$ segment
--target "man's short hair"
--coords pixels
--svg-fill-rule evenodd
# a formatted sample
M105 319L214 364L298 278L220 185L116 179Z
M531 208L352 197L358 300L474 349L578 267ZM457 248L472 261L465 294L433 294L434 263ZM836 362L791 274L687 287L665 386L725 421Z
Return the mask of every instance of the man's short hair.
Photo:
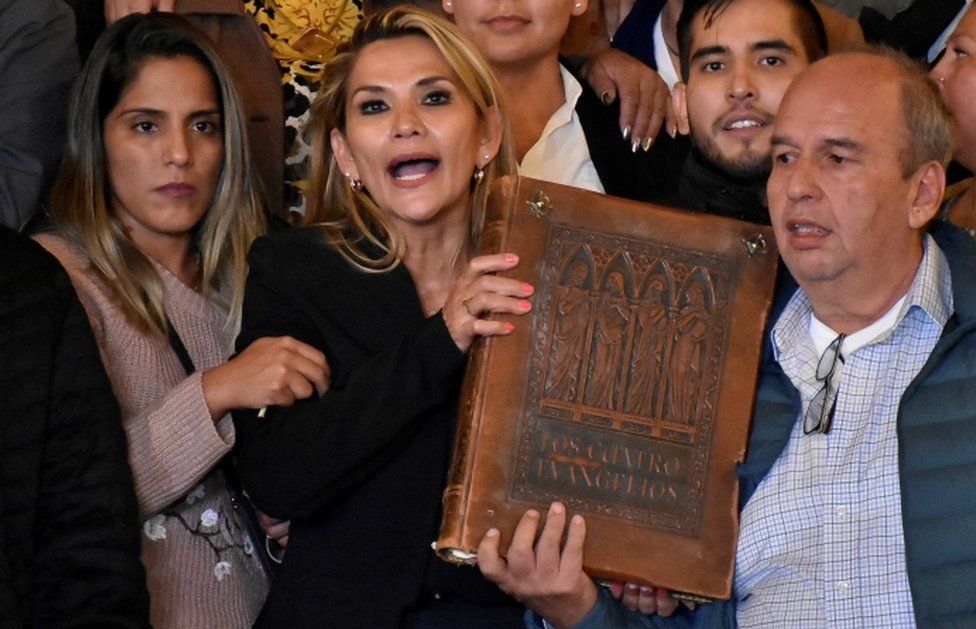
M873 55L889 61L896 71L900 85L900 102L905 125L900 158L903 178L907 179L925 163L935 161L947 167L951 157L950 120L937 88L923 67L902 53L890 48L881 46L862 46L851 51Z
M680 72L683 81L687 82L690 74L690 62L693 26L698 15L703 13L705 29L711 28L713 23L735 0L685 0L677 26L679 48ZM808 61L812 63L827 54L827 37L825 27L819 12L811 0L779 0L788 4L793 8L795 17L795 28L803 44Z

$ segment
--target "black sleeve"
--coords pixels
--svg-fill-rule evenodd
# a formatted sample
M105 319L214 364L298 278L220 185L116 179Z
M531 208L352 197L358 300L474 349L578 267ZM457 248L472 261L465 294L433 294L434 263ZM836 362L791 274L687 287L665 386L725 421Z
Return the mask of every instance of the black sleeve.
M914 0L909 6L890 18L877 9L866 6L861 8L858 20L867 43L889 46L901 51L916 60L924 63L928 61L927 56L928 50L949 26L967 3L963 0Z
M323 320L328 314L303 312L298 300L289 298L289 291L322 289L287 280L313 261L289 259L284 246L278 250L264 238L252 247L241 331L237 345L239 352L260 337L289 335L316 346L328 355L335 385L323 396L300 401L290 408L268 408L266 419L258 418L256 410L234 412L237 435L236 455L243 483L256 505L271 516L294 518L306 517L372 476L408 443L430 410L456 394L466 355L458 350L439 316L421 321L396 342L354 364L336 363L328 350L328 333L345 334ZM325 289L333 295L332 308L357 307L343 300L343 292L337 285ZM356 332L366 338L372 331L365 329Z
M36 525L35 579L31 595L34 623L37 627L148 627L148 600L144 571L139 559L139 532L136 503L119 411L84 312L66 276L52 259L48 278L55 284L48 305L54 327L50 332L50 373L37 375L47 378L47 423L41 456Z
M44 199L57 171L64 145L66 126L68 92L79 71L79 62L74 36L75 32L71 10L58 0L0 0L0 112L4 112L0 119L0 222L14 228L20 227Z

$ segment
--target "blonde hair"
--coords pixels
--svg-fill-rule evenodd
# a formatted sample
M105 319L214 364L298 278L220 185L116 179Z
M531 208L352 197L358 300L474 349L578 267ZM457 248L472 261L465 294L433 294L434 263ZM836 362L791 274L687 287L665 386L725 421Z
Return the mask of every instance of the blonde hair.
M482 124L487 124L492 107L501 110L501 90L482 56L449 21L421 10L403 6L372 15L358 25L348 42L344 44L326 69L321 91L312 109L309 133L312 149L308 204L303 223L321 227L330 243L350 262L365 271L386 272L399 264L404 252L404 244L365 190L354 191L345 179L331 148L330 135L333 128L345 132L349 76L359 55L365 47L374 42L410 36L424 36L435 45L456 74L474 105ZM516 164L510 129L503 122L501 143L497 156L485 166L483 182L473 184L469 237L476 240L482 226L488 191L496 178L515 172Z
M150 259L138 249L111 213L109 198L111 193L103 137L103 123L146 61L157 58L191 57L209 73L218 92L222 123L223 154L222 167L208 212L195 229L194 242L199 254L203 293L228 311L228 326L234 330L239 324L246 268L246 255L252 241L264 231L265 220L247 147L246 122L241 102L227 70L205 36L180 17L164 13L134 14L115 23L99 38L73 90L70 103L66 144L61 169L50 196L50 213L56 228L85 251L97 273L103 277L130 322L144 332L165 335L168 327L163 305L163 284Z

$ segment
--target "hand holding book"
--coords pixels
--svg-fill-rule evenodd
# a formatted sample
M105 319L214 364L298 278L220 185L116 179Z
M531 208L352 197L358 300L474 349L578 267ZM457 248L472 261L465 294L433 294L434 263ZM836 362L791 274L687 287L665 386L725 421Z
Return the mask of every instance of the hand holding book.
M533 287L527 283L494 275L498 271L508 271L518 265L518 256L511 252L474 257L455 282L442 308L442 316L453 339L462 352L466 352L476 336L501 336L509 334L514 328L511 323L486 319L485 316L494 313L523 314L531 310L531 303L523 299L533 293Z
M586 533L586 525L583 517L577 514L570 518L565 544L561 544L567 517L565 506L555 501L550 507L541 533L536 541L541 516L536 510L529 510L524 514L516 528L504 559L499 553L500 532L492 527L486 534L478 547L478 564L482 573L506 592L548 620L551 625L558 628L573 626L583 619L597 600L596 585L582 570L583 546Z

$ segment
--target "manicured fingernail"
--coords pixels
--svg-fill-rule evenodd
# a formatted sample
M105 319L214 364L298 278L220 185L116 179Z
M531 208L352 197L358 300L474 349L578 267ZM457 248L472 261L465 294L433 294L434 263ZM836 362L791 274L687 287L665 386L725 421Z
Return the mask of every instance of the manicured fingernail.
M604 90L606 91L601 92L601 99L604 104L607 105L611 104L613 99L611 94L609 90Z
M641 143L640 139L634 139L632 142L632 153L636 153L639 148L640 148L641 144Z
M626 125L622 132L623 138L625 141L629 138L631 131L631 127L630 125Z
M653 143L653 138L649 137L644 140L644 141L642 145L643 151L648 152L651 147Z
M507 253L505 259L507 263L512 264L517 263L519 257L515 254L509 253L508 255Z
M532 308L531 307L531 303L525 300L523 300L519 302L519 307L523 310L527 311Z
M515 327L512 323L508 322L504 322L504 328L509 332L510 332L514 331Z
M534 287L530 284L525 283L527 284L523 284L522 291L524 295L530 295L534 293Z
M576 514L571 519L571 524L575 525L579 525L583 524L583 516Z
M639 591L639 587L635 584L631 583L629 583L625 586L627 591L632 592L637 592Z
M641 586L640 589L640 593L643 595L652 595L654 591L653 588L652 588L645 586Z
M556 502L558 503L552 503L550 507L550 512L556 514L562 513L564 510L563 504Z
M499 530L495 528L491 528L486 532L485 536L490 538L497 537L499 534Z
M673 139L676 137L677 133L677 128L676 126L669 128L668 132L671 138Z

